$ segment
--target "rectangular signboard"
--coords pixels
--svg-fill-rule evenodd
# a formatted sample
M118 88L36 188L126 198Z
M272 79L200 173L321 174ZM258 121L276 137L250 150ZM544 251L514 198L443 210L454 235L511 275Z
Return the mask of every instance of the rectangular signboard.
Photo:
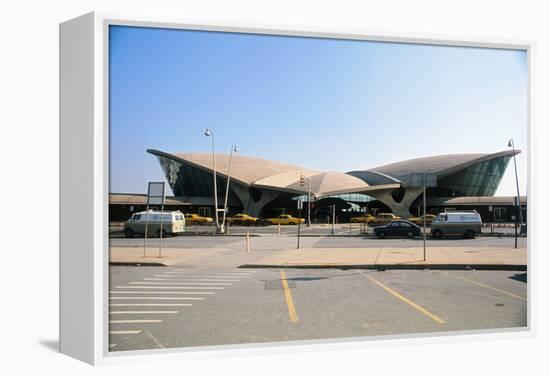
M429 173L418 172L414 173L411 173L410 181L410 185L414 187L423 187L424 185L424 178L425 180L425 186L428 187L436 187L437 185L437 174L433 173Z
M165 182L149 182L148 187L147 205L163 205L165 200Z

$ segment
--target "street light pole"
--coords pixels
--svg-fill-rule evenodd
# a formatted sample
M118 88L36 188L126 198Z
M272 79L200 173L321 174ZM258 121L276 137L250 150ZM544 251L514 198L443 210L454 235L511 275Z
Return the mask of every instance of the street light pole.
M310 215L311 207L311 182L309 178L310 177L305 178L308 180L308 222L307 226L310 227L311 225L311 219Z
M229 160L227 179L226 191L225 194L224 207L223 218L221 226L221 233L225 233L225 226L227 210L228 200L228 195L230 183L230 176L231 170L232 156L233 152L238 152L238 146L232 144L231 148Z
M520 226L520 233L521 231L521 226L523 223L523 219L520 198L519 184L518 177L516 160L515 151L515 147L513 139L511 138L508 143L508 147L512 147L514 163L515 176L516 180L517 196L517 206L519 218ZM517 221L516 219L515 234L516 234L515 241L515 248L517 248Z
M215 216L216 228L218 232L220 229L219 219L218 214L218 209L217 186L216 172L215 157L215 146L214 133L211 129L207 128L206 128L203 134L207 137L212 137L212 154L213 170L214 194Z
M519 185L518 177L516 160L515 147L513 139L509 139L508 147L512 147L513 153L514 165L516 182L517 194L517 203L519 211L519 214L520 224L523 224L523 218L521 208L520 196Z

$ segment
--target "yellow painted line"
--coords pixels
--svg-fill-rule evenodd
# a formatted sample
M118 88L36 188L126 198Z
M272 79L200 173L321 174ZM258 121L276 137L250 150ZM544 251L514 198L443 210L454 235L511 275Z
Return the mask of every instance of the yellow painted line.
M288 284L285 272L282 269L280 272L285 298L287 304L289 316L291 322L298 322L298 318L290 290Z
M523 297L504 290L487 285L476 281L465 278L464 277L451 275L447 273L444 273L444 275L457 279L465 281L485 288L516 298L525 301L527 301L527 299Z
M372 277L367 275L366 277L377 285L382 288L395 297L399 299L412 307L421 313L438 323L443 324L446 322L436 315L432 313L418 304L407 298L402 295L396 291L382 283L376 279Z

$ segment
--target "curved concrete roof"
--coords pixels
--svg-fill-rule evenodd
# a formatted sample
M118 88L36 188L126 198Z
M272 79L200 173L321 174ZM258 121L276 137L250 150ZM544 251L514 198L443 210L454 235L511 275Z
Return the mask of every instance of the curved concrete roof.
M231 179L246 185L250 185L254 182L270 177L291 172L311 172L311 170L302 167L254 157L245 156L238 154L233 154L231 166ZM154 155L166 157L211 172L213 168L211 153L168 153L151 149L146 151ZM228 173L229 161L229 154L215 154L216 170L218 174L226 177Z
M309 169L294 165L259 158L233 154L231 168L231 179L246 186L277 190L297 194L304 194L308 192L307 180L304 186L300 186L300 176L308 177L311 183L311 190L312 194L319 197L344 193L369 192L400 187L401 182L406 185L410 178L411 173L416 172L436 173L440 178L481 162L502 157L510 157L514 155L513 151L508 150L491 154L453 154L433 156L413 159L390 164L363 171L354 171L349 173L325 172ZM149 149L148 152L154 155L168 158L212 173L212 153L170 153ZM229 154L215 154L216 174L226 177L228 173L229 163ZM520 153L517 149L514 154Z
M302 172L291 172L280 175L267 178L253 183L253 187L276 188L280 190L285 191L302 194L307 192L310 187L313 196L325 196L353 192L369 190L369 185L362 180L347 174L336 172L314 172L310 171L303 174L306 178L304 186L300 186L300 176ZM308 187L308 179L310 186Z
M307 179L304 186L300 186L300 178L303 175L311 181L311 193L316 196L334 195L343 193L364 192L378 190L381 186L370 186L363 180L348 174L336 172L324 172L264 159L234 154L232 158L231 169L231 180L248 186L287 192L300 195L308 193L308 186ZM212 153L170 153L149 149L148 152L154 155L168 158L212 173ZM215 154L215 160L217 174L226 177L228 173L229 161L229 154ZM383 189L399 187L399 183L394 185L384 185Z
M518 150L508 150L491 154L455 154L441 155L412 159L386 165L367 170L378 173L381 173L399 180L406 183L409 179L412 172L417 172L436 173L440 178L482 162L502 157L510 157L521 152Z

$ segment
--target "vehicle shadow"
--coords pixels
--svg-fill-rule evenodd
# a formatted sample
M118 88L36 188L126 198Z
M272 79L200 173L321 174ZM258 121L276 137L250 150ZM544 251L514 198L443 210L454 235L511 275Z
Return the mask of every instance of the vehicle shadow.
M527 283L527 273L521 273L517 274L508 277L511 279L525 283Z

